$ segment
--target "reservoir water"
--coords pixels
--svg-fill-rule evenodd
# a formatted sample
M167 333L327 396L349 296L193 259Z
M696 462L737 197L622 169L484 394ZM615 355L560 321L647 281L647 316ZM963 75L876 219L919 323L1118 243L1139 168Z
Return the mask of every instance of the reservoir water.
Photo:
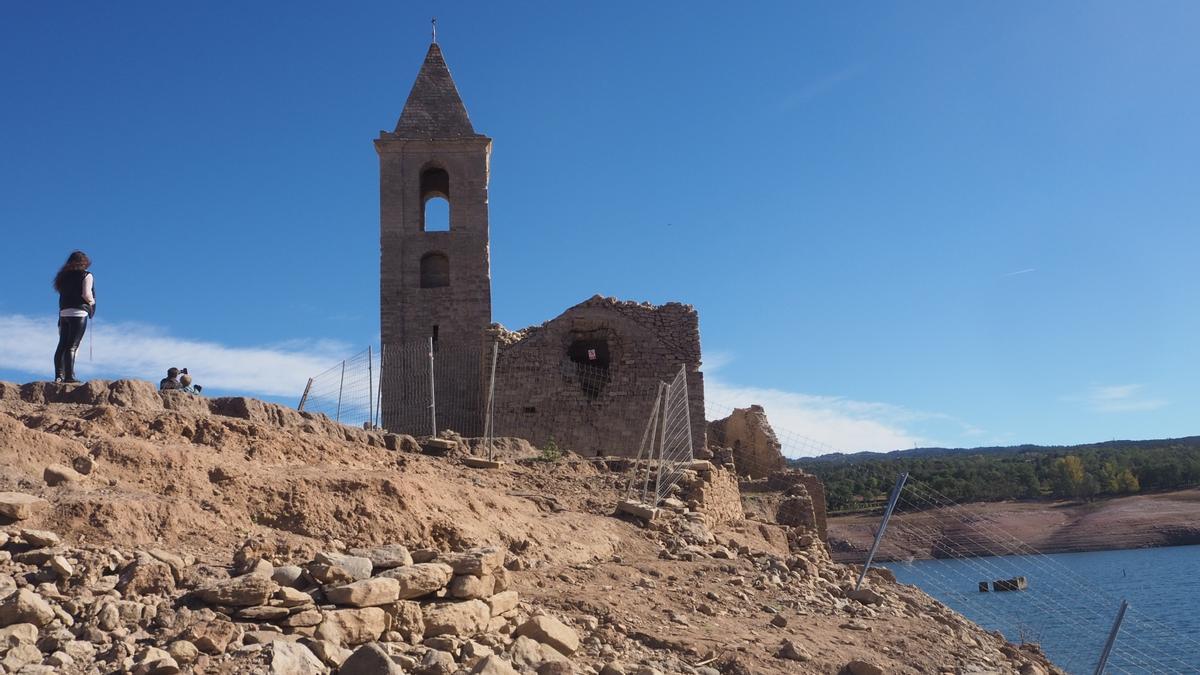
M1093 673L1123 598L1130 605L1111 654L1106 673L1200 673L1200 546L1177 547L1027 556L1011 556L886 563L900 582L913 584L989 630L999 630L1010 642L1037 642L1053 662L1071 673ZM978 582L1025 576L1030 584L1026 591L979 593Z

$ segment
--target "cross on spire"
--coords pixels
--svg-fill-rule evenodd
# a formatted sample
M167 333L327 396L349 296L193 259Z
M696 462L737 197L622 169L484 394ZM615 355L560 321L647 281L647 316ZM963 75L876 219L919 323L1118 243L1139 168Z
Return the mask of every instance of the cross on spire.
M437 20L435 15L431 20L432 28L431 35L432 43L437 43Z

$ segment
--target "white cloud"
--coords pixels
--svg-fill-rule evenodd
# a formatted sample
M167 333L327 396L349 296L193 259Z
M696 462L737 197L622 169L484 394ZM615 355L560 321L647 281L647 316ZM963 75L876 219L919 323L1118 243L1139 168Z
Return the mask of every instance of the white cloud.
M1068 397L1068 400L1078 401L1082 400L1092 411L1105 413L1146 411L1160 408L1168 404L1168 400L1147 396L1143 393L1144 385L1140 384L1125 384L1123 385L1099 385L1091 387L1085 395L1081 396Z
M309 377L324 371L333 363L347 357L353 349L332 341L296 341L257 347L236 347L172 336L155 327L132 322L118 323L101 321L91 326L77 357L77 375L82 378L137 378L157 382L171 366L186 367L205 388L275 396L300 396ZM44 379L52 378L52 359L57 340L57 329L53 319L33 318L21 315L0 315L0 368L23 372ZM89 340L94 340L93 359L89 360Z
M783 446L784 454L791 457L817 455L833 452L886 451L938 444L906 429L905 424L933 420L956 422L950 416L937 413L926 413L884 403L856 401L840 397L812 395L775 389L734 385L712 377L705 377L706 406L709 419L724 417L734 407L745 407L751 404L762 405ZM965 432L976 429L964 424Z

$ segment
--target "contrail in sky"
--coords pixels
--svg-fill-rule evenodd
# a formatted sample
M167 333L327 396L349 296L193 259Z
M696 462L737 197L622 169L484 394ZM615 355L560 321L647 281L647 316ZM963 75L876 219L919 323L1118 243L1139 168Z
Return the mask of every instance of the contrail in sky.
M1029 268L1015 271L1003 274L1002 277L1006 277L1024 274L1035 272L1037 268Z

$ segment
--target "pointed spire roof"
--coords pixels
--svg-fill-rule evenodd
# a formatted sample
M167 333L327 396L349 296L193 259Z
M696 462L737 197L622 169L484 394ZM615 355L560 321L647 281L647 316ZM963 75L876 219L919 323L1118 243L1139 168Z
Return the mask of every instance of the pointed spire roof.
M470 122L468 115L438 44L434 42L430 46L424 61L411 90L395 130L395 135L401 138L422 139L439 139L477 136Z

